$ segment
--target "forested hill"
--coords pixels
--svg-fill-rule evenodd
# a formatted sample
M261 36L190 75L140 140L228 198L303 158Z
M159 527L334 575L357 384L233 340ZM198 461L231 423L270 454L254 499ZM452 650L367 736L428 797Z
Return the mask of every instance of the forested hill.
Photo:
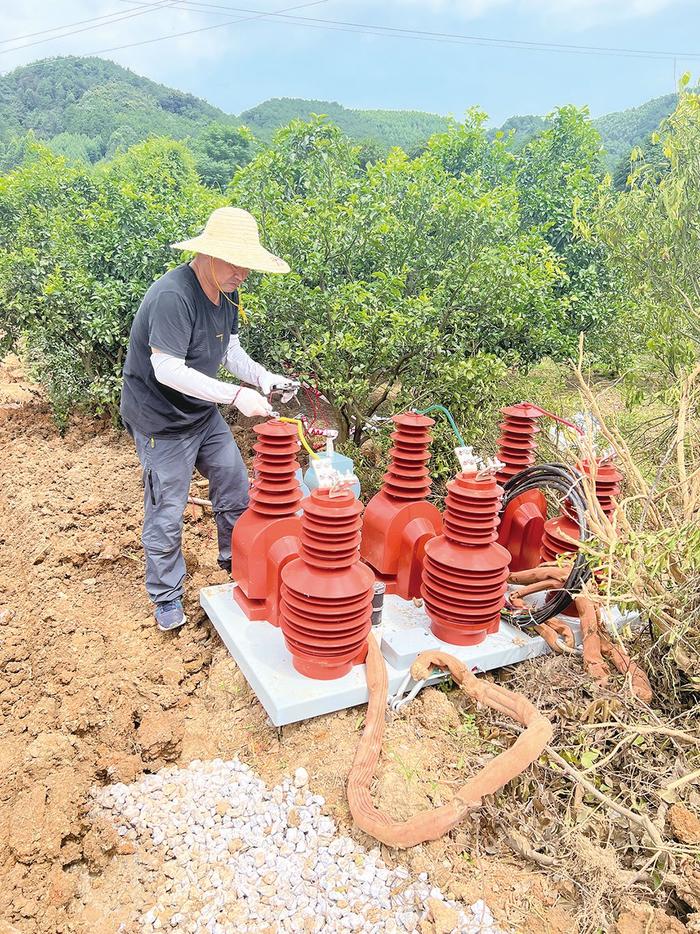
M616 113L612 113L596 118L593 122L601 136L610 164L617 164L621 159L626 158L633 147L642 146L648 141L649 137L657 128L660 122L674 110L678 101L678 94L673 93L651 100L637 107Z
M190 94L156 83L110 61L97 58L63 57L40 61L16 69L0 77L0 135L4 136L32 129L42 138L49 138L64 132L104 138L118 130L127 131L141 139L144 134L155 133L181 138L214 121L232 120L218 108Z
M240 119L261 139L268 141L276 129L299 117L306 119L312 114L325 114L350 137L357 140L373 140L384 148L399 146L408 152L432 135L445 129L448 124L448 117L419 111L361 110L347 108L335 102L289 98L274 98L240 114Z
M637 107L604 115L592 120L593 124L600 134L606 154L606 160L610 168L617 166L621 160L627 158L632 148L638 146L644 146L661 121L673 111L677 103L678 98L677 94L669 94L649 101ZM514 131L514 149L520 149L534 136L545 128L546 120L542 116L529 115L510 117L499 129L505 132Z
M95 161L155 133L178 139L199 137L211 124L228 125L247 124L258 139L268 142L276 129L296 117L306 118L313 113L325 113L356 141L370 141L382 152L397 144L409 152L434 133L446 128L447 117L418 111L368 110L351 109L334 102L288 98L271 99L235 117L192 95L151 81L105 59L67 56L39 61L0 76L0 144L31 129L61 152ZM636 145L644 144L657 125L674 107L678 96L669 94L628 110L599 117L593 121L600 134L612 168ZM515 130L514 145L519 148L546 125L542 116L515 116L504 123L502 130Z

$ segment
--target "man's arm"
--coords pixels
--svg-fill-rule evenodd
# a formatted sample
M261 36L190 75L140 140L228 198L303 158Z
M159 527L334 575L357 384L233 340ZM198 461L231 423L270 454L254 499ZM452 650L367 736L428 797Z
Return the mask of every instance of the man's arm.
M224 363L224 367L236 377L246 382L259 387L265 396L269 395L273 388L280 389L291 389L298 387L298 383L280 374L271 373L262 365L253 360L241 346L239 334L231 334Z
M266 416L271 414L272 408L264 397L254 390L232 385L210 377L188 366L185 360L151 347L151 363L157 380L164 385L198 399L221 404L233 404L246 416Z
M267 373L266 368L252 359L241 346L239 334L231 334L224 363L224 367L237 378L255 386L259 386L261 377Z

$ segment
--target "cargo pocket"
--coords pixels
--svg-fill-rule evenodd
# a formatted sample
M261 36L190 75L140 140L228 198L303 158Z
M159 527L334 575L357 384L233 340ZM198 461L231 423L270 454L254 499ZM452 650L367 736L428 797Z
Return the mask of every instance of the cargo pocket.
M147 492L150 497L151 502L154 507L156 504L156 499L154 483L153 478L153 470L149 467L146 472Z

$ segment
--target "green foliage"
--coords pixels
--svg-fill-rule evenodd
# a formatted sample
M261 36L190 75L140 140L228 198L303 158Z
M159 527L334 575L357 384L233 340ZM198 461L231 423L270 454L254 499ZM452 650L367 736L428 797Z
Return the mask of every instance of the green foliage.
M211 190L230 182L226 199L255 213L267 244L291 263L290 276L251 276L244 302L252 317L248 351L272 368L285 368L313 380L330 399L344 434L360 449L374 418L414 404L447 403L474 443L482 439L498 405L537 393L526 375L541 360L561 361L571 356L583 329L591 362L617 373L635 351L649 354L671 374L684 369L696 356L699 266L695 225L698 214L700 123L698 97L684 92L677 110L650 141L654 156L636 151L628 191L617 194L604 172L600 139L586 112L569 106L556 111L519 151L510 136L488 132L483 112L470 111L463 123L451 121L411 158L397 147L387 153L368 139L358 146L329 119L295 120L277 132L270 147L256 149L250 132L218 120L179 143L161 139L130 145L140 131L133 123L112 127L106 147L115 154L90 165L113 122L104 121L94 104L109 87L109 80L96 95L85 89L74 105L91 114L93 133L55 133L47 149L30 134L5 144L0 153L7 174L0 179L0 299L3 308L2 349L26 345L61 419L75 407L114 414L130 320L146 288L174 259L167 244L199 228L213 207L225 200ZM452 438L443 426L437 429L435 462L438 475L453 473ZM190 114L195 105L186 97L160 95L168 119ZM129 97L139 111L145 90L134 84Z
M399 146L407 152L426 141L430 136L447 128L449 122L446 117L417 111L369 110L355 110L344 107L336 102L287 98L274 98L242 113L240 118L262 141L271 142L276 130L288 125L293 120L311 121L316 115L325 115L352 140L360 143L371 138L385 151L392 147Z
M363 169L359 152L333 125L317 117L309 123L295 121L276 135L272 149L263 151L233 179L231 201L258 216L266 241L291 263L292 275L262 279L247 302L253 325L247 344L258 358L315 378L335 407L344 430L360 443L368 421L389 399L394 407L441 399L462 415L479 410L505 371L505 362L526 364L567 345L566 319L554 294L562 275L555 253L535 230L521 231L515 184L493 187L479 174L454 176L441 165L439 142L414 161L398 150Z
M630 151L637 147L643 146L662 121L672 113L678 101L677 94L669 94L646 102L638 107L604 115L593 121L604 143L607 167L613 169L623 160L628 160Z
M60 423L77 407L116 418L122 366L131 321L146 288L174 260L168 244L181 236L185 228L202 223L218 202L198 181L192 158L182 144L156 138L137 146L103 166L72 165L34 142L30 161L0 180L0 299L4 312L0 350L15 349L22 338Z
M102 147L100 138L96 136L92 137L82 133L71 133L63 132L51 138L46 145L57 155L62 156L69 162L81 162L87 164L95 163L101 156Z
M446 131L432 136L428 141L424 151L428 153L452 176L469 175L478 173L491 184L496 184L508 179L512 172L515 160L502 136L498 133L490 139L485 130L487 115L475 107L468 111L464 123L451 121Z
M565 276L560 291L560 301L570 323L566 329L571 341L569 351L573 356L579 331L591 332L590 346L611 364L616 362L617 348L610 338L610 327L615 321L619 295L616 280L610 274L606 247L596 228L596 218L613 203L609 177L604 177L600 138L586 111L570 106L557 109L548 119L547 128L528 143L520 154L517 177L523 223L544 231L547 240L560 258Z
M637 390L653 381L662 389L693 365L700 355L700 253L697 248L700 210L700 99L697 94L683 92L676 109L652 138L655 149L654 158L646 159L642 152L633 166L628 191L621 194L610 212L601 218L601 228L610 245L616 274L622 282L627 300L623 319L627 322L631 349L644 355L643 366L638 366L635 384Z
M532 115L514 116L507 119L497 131L492 131L491 135L495 138L499 132L503 138L509 138L511 149L516 152L521 150L531 139L546 128L546 119L540 116Z
M23 135L30 129L40 138L51 140L66 134L90 137L88 155L91 162L104 156L110 158L115 152L155 135L166 135L178 140L195 135L214 121L226 122L231 119L218 109L195 97L143 78L112 62L100 59L68 56L40 61L16 69L0 78L0 140ZM76 143L62 139L55 148L71 159L76 157Z
M191 142L190 147L194 155L196 167L200 177L207 186L223 191L230 182L236 170L249 162L252 157L254 145L253 135L245 126L237 127L220 123L212 123L196 138Z

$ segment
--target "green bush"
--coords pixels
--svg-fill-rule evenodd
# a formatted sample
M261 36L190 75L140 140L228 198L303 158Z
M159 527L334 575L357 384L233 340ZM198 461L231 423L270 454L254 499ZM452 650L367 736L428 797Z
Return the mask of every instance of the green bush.
M521 228L517 191L512 180L493 187L481 172L455 175L454 159L445 169L445 145L454 153L456 142L449 134L413 161L396 149L384 160L364 165L361 153L331 124L318 118L310 122L295 121L276 135L273 147L262 152L234 177L230 192L232 202L255 213L268 244L288 260L293 270L287 277L268 277L251 284L247 305L253 316L248 346L258 358L316 380L334 406L345 437L361 443L370 417L386 409L440 401L454 408L458 417L474 416L490 397L509 365L527 365L544 355L561 353L571 342L566 313L556 295L563 278L557 255L539 232Z
M683 92L675 111L665 120L652 138L653 150L636 152L628 190L620 194L613 206L600 216L600 226L608 242L615 274L623 286L625 297L621 318L625 328L627 353L634 361L630 382L634 398L640 399L652 389L677 392L678 379L696 364L700 356L700 252L698 248L698 219L700 215L700 99L696 93Z
M220 201L198 181L192 158L182 144L156 139L140 144L103 166L72 165L35 142L24 164L0 180L0 300L3 310L0 350L14 349L23 338L36 372L46 389L58 420L63 424L75 408L117 418L122 369L131 321L147 287L175 261L168 245L193 226L202 223Z

